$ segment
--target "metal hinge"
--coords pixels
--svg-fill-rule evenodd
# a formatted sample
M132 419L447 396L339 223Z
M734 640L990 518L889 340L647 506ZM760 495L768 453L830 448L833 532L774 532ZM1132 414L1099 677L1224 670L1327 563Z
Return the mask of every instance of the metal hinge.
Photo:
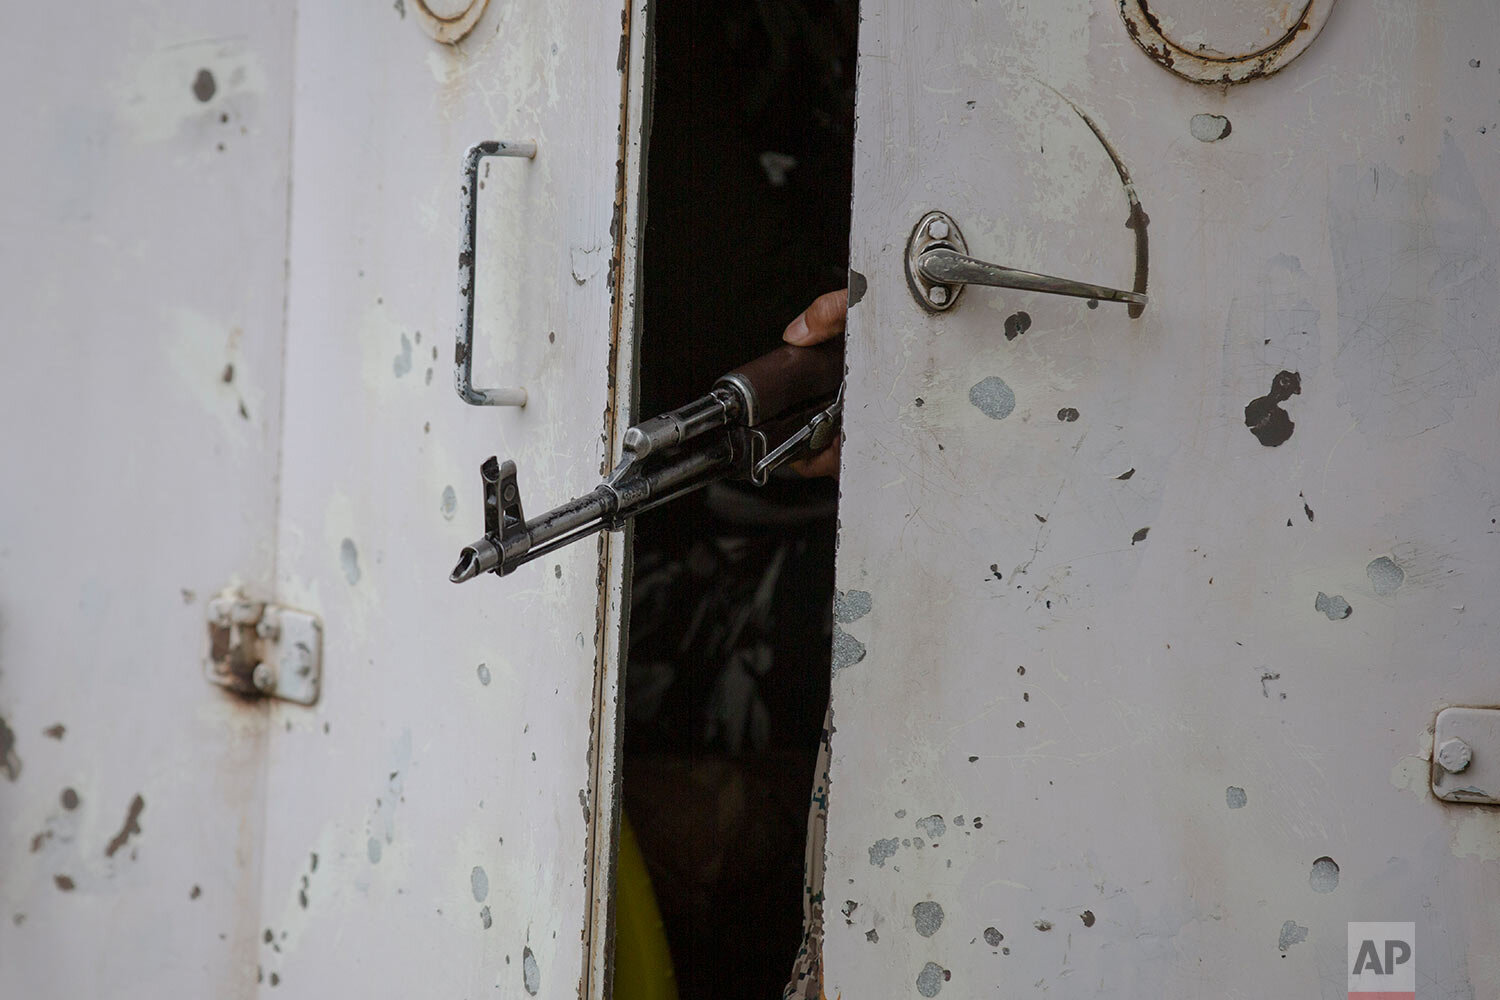
M1449 707L1436 716L1432 773L1432 788L1435 795L1445 802L1494 805L1500 804L1500 708Z
M218 595L207 603L208 647L204 662L205 677L212 683L248 696L277 698L306 705L315 704L320 692L322 628L317 616L268 603L250 600L233 592Z

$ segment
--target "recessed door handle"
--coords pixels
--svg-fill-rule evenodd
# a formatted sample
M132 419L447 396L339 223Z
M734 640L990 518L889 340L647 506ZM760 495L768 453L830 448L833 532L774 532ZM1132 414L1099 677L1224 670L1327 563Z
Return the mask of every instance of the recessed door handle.
M459 317L455 358L455 384L458 395L467 403L478 406L526 406L528 392L522 387L474 388L472 377L474 310L475 247L477 239L477 198L479 187L479 167L481 160L493 156L534 158L537 150L535 141L488 141L477 143L466 152L462 176L462 237L458 263L458 291Z
M971 284L1048 293L1099 301L1110 301L1144 306L1148 300L1146 294L1064 278L1041 274L986 262L969 255L966 243L954 220L945 213L933 211L925 215L915 228L908 243L906 265L910 287L919 304L932 313L952 309L964 287Z

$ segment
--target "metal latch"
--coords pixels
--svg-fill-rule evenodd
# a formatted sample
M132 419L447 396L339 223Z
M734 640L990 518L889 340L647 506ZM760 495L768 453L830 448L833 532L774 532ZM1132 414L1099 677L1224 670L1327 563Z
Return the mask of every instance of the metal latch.
M312 706L320 695L322 628L317 616L269 603L249 600L233 592L219 595L208 602L208 648L204 663L204 675L210 682L245 695L276 698Z
M1500 804L1500 709L1454 707L1442 710L1436 718L1432 772L1432 790L1443 801L1473 804Z

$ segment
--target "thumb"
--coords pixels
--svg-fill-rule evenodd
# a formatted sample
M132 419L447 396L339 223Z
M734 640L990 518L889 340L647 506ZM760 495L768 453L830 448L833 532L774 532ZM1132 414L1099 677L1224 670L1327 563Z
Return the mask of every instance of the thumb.
M783 336L785 342L800 346L811 346L832 339L845 332L848 307L848 289L841 289L818 297L806 310L788 325Z

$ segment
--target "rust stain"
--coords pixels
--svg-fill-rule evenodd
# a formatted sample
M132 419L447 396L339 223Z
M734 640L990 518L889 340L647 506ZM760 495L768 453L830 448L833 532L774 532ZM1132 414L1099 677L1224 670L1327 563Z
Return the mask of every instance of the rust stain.
M622 415L629 401L620 400L618 371L622 336L632 335L634 325L626 319L626 244L628 197L627 185L632 121L630 113L630 63L633 5L637 0L624 0L621 9L621 31L617 67L620 80L615 187L610 231L612 250L607 279L611 308L606 397L601 432L603 444L600 476L607 475ZM607 838L614 834L615 814L600 816L601 803L608 802L618 809L618 795L596 793L588 797L593 804L585 818L589 844L584 860L584 879L589 901L588 916L582 929L583 959L578 988L580 997L589 995L596 948L602 948L606 977L610 974L612 942L614 935L612 907L595 905L596 886L613 882ZM610 626L609 595L610 554L608 536L602 532L598 539L595 628L594 686L590 717L590 737L585 755L590 789L597 790L618 779L601 773L605 754L599 744L599 720L610 702L618 705L618 699L606 699L608 631ZM613 755L618 758L624 727L615 726ZM602 874L594 862L596 858L606 858Z
M132 834L138 835L142 832L138 821L145 807L143 796L136 794L131 801L127 815L122 827L106 847L104 852L106 857L111 857L126 844Z
M1307 3L1298 22L1277 39L1255 51L1231 55L1188 50L1169 40L1160 20L1150 7L1148 0L1119 0L1119 11L1127 32L1138 47L1159 64L1184 80L1198 84L1227 86L1269 76L1300 54L1300 50L1284 60L1285 52L1299 36L1312 28L1310 13L1318 0ZM1216 64L1225 67L1218 77L1208 75ZM1179 55L1187 59L1187 66L1177 66Z

